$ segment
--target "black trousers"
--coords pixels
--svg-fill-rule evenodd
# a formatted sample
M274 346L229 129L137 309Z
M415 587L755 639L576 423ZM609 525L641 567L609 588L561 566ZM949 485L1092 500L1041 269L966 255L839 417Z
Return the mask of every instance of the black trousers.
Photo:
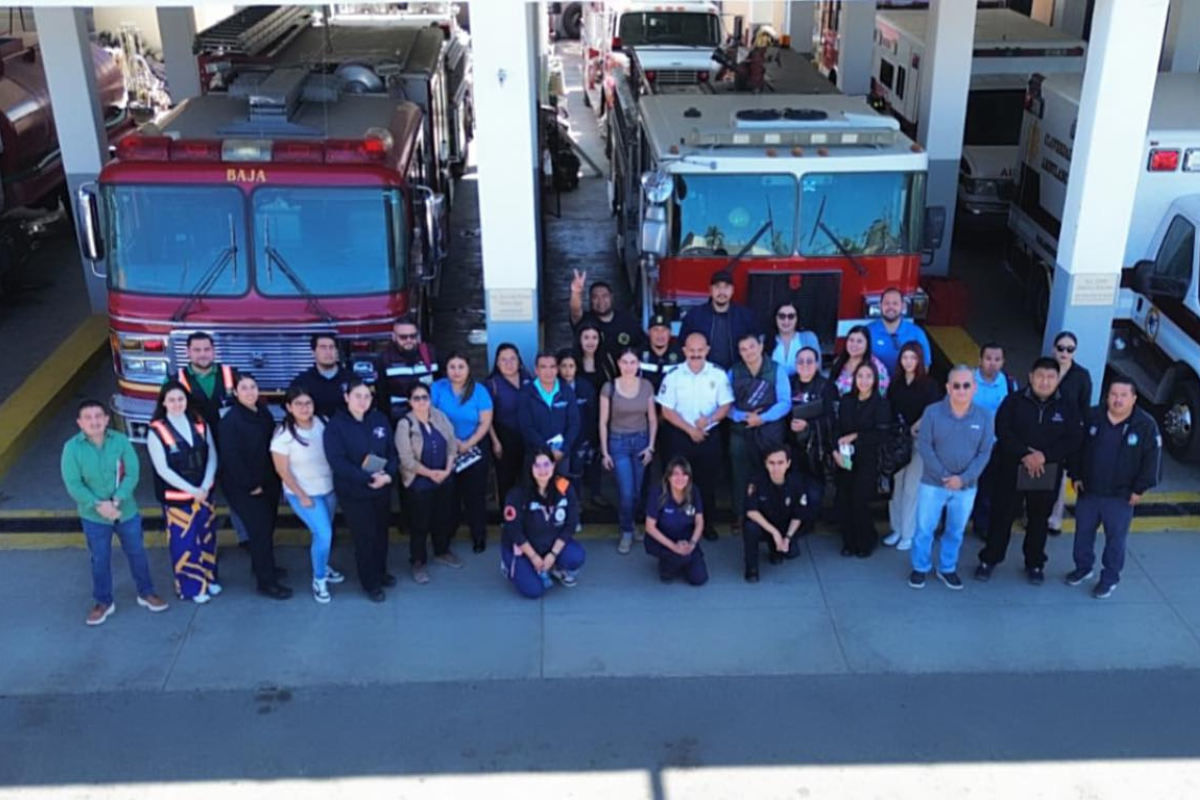
M277 487L265 487L261 495L250 495L239 492L229 492L228 500L233 510L242 520L247 527L252 569L258 588L265 588L276 584L273 542L279 499Z
M495 430L502 447L502 454L495 462L498 506L502 508L508 492L520 482L524 463L524 442L519 432L501 424L495 424Z
M410 535L409 544L409 559L411 564L424 564L428 562L427 539L431 540L434 555L443 555L449 551L449 544L453 530L452 523L454 511L452 504L454 494L453 477L436 488L406 491L406 505Z
M381 589L388 556L388 533L391 508L391 497L387 487L373 491L373 496L365 499L359 498L339 497L339 504L350 528L355 548L355 560L360 582L364 591L371 592Z
M706 439L700 443L693 442L689 436L674 426L669 426L671 446L670 451L671 457L682 457L687 459L691 466L694 482L700 492L706 529L712 529L716 511L715 494L716 484L721 471L722 451L720 438L716 430L711 431Z
M1061 477L1052 490L1019 492L1016 488L1016 464L997 463L993 475L994 480L986 547L979 554L980 561L993 566L1004 562L1010 542L1013 523L1024 507L1027 523L1023 547L1024 562L1027 569L1044 567L1047 560L1045 552L1049 517L1058 496Z
M486 522L486 512L489 466L491 460L481 444L483 456L479 461L462 471L453 475L447 482L452 490L447 502L453 509L453 514L449 522L448 532L451 536L463 520L467 524L473 543L485 542L487 537Z
M758 570L760 552L760 545L765 542L770 552L776 552L774 539L757 523L747 519L743 523L743 529L742 533L744 554L744 561L746 569ZM799 538L793 537L785 554L785 558L790 559L798 558L800 554ZM778 528L782 533L786 533L787 525Z
M844 549L856 555L866 556L872 552L878 543L878 535L872 514L872 505L878 490L877 452L873 449L860 448L853 456L853 470L837 469L837 497Z

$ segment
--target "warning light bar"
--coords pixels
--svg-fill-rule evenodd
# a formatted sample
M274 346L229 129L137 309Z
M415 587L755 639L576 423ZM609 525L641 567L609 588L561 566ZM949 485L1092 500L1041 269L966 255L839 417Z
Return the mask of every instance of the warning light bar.
M180 140L167 136L149 136L133 135L124 137L116 145L117 157L124 161L194 162L227 163L254 162L333 164L373 163L385 161L393 146L391 134L381 129L372 129L364 139L333 139L321 141L252 139L212 139Z
M1152 149L1150 153L1148 167L1148 171L1155 172L1174 172L1179 168L1180 162L1180 151L1176 149Z

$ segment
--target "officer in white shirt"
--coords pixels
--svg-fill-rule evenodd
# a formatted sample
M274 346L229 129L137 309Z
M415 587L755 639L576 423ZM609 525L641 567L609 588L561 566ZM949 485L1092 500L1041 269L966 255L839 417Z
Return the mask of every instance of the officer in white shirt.
M666 446L670 457L685 457L692 466L694 480L701 493L702 504L705 509L715 509L714 497L715 487L723 457L718 425L728 414L734 400L728 377L724 370L707 361L709 346L704 333L694 332L687 336L683 348L686 363L670 372L664 378L656 399L663 411L663 418L668 424ZM711 522L712 514L706 514L704 537L710 540L717 539L717 531Z

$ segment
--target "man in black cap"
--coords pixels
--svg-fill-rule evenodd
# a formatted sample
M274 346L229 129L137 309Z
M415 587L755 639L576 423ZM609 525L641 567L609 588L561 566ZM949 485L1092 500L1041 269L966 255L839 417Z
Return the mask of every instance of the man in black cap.
M737 343L745 334L761 334L752 312L746 307L733 303L734 281L732 274L727 270L720 270L713 274L710 283L710 302L689 310L683 321L679 338L684 342L692 331L702 333L708 341L710 350L708 360L728 372L738 360Z
M682 351L677 342L672 341L670 323L665 315L657 314L651 317L647 333L648 344L640 350L639 356L641 376L650 382L657 394L664 377L667 373L684 362Z

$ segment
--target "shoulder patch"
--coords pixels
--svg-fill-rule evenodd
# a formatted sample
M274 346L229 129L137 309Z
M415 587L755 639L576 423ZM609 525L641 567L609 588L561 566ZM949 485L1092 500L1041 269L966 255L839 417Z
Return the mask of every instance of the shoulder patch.
M505 521L510 522L514 521L517 517L517 511L515 507L511 505L506 505L505 507L503 516Z
M750 482L747 486L747 496L754 496L756 488L754 483Z

